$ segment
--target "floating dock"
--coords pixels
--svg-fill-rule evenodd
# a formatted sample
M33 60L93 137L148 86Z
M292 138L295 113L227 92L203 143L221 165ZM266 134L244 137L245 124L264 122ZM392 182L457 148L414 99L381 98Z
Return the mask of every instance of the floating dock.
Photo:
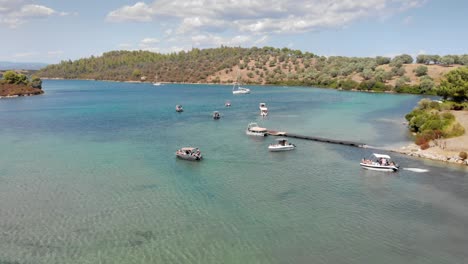
M295 138L315 141L327 143L344 145L356 147L363 148L367 147L367 145L363 143L351 141L339 140L325 138L319 137L308 136L291 133L284 132L272 130L268 130L268 134L274 136L281 136Z

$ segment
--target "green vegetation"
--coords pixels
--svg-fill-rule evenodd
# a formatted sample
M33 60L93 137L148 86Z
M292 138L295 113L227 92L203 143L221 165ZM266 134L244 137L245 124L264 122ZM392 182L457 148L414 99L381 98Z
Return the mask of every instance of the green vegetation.
M212 49L195 49L168 54L163 54L146 51L113 51L105 53L101 56L81 59L75 61L67 60L55 65L50 65L38 72L38 76L50 78L81 79L128 81L211 83L231 83L235 81L250 84L296 85L325 87L341 89L355 89L365 91L389 91L402 93L429 94L435 95L441 74L448 72L451 68L446 66L463 64L468 63L468 55L448 55L444 56L434 55L421 55L417 56L417 62L432 65L426 66L413 67L413 58L406 53L393 58L378 56L374 58L368 57L361 58L355 57L332 56L328 57L320 56L307 52L285 48L281 49L270 47L257 48L222 47Z
M3 74L3 82L8 84L27 85L29 84L29 81L26 75L22 74L19 74L14 71L8 71Z
M23 74L18 73L14 71L8 71L3 74L3 79L0 80L0 96L17 96L37 94L41 94L44 92L40 89L42 88L42 81L37 77L32 76L30 81L27 76Z
M437 94L441 96L445 99L451 99L457 103L462 103L468 99L468 67L463 67L452 71L448 73L445 77L441 82L440 87Z
M427 75L428 70L427 66L425 66L421 65L417 67L414 71L416 75L416 76L420 77L426 75Z
M427 99L422 99L414 110L405 116L405 117L408 122L408 126L411 131L416 133L416 138L415 143L421 146L423 149L428 147L428 141L441 138L447 138L459 136L464 134L464 129L455 119L454 115L448 112L444 111L444 105L438 102Z

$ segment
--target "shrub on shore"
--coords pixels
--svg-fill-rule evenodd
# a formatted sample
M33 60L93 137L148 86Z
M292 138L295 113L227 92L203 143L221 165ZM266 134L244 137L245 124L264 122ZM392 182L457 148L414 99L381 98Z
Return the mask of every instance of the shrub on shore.
M436 139L454 137L459 136L464 134L464 128L456 120L454 115L448 112L441 112L441 103L427 99L422 99L414 110L406 115L405 117L408 122L408 126L411 131L416 133L415 143L423 148L428 146L429 141Z

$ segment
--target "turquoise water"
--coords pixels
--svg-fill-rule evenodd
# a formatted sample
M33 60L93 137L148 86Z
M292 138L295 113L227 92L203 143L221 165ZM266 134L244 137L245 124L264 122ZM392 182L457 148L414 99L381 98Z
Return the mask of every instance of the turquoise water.
M255 121L268 128L310 135L357 141L380 147L404 145L411 140L402 124L404 116L422 97L407 95L366 94L313 88L252 86L253 94L233 96L229 86L201 85L162 85L83 81L44 81L46 95L0 100L0 263L354 263L466 263L468 259L468 169L391 154L403 166L429 169L426 174L402 170L395 174L361 170L358 164L359 159L370 154L372 150L291 139L299 148L288 153L269 153L266 148L275 138L250 138L244 132L247 123ZM178 148L191 145L200 147L205 159L198 163L177 160L173 154ZM260 101L267 103L271 114L263 120L257 113ZM221 121L211 120L211 112L221 111ZM179 114L174 111L175 104L183 104L185 112ZM226 100L232 101L232 108L223 108Z

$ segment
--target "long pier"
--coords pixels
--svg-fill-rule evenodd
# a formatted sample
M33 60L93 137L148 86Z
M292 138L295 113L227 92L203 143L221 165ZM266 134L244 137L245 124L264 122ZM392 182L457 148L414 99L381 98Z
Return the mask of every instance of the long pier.
M352 141L338 140L319 137L301 135L292 133L283 132L272 130L267 130L268 134L274 136L279 136L295 138L315 141L327 143L344 145L362 148L365 148L367 145L364 143L356 142Z

